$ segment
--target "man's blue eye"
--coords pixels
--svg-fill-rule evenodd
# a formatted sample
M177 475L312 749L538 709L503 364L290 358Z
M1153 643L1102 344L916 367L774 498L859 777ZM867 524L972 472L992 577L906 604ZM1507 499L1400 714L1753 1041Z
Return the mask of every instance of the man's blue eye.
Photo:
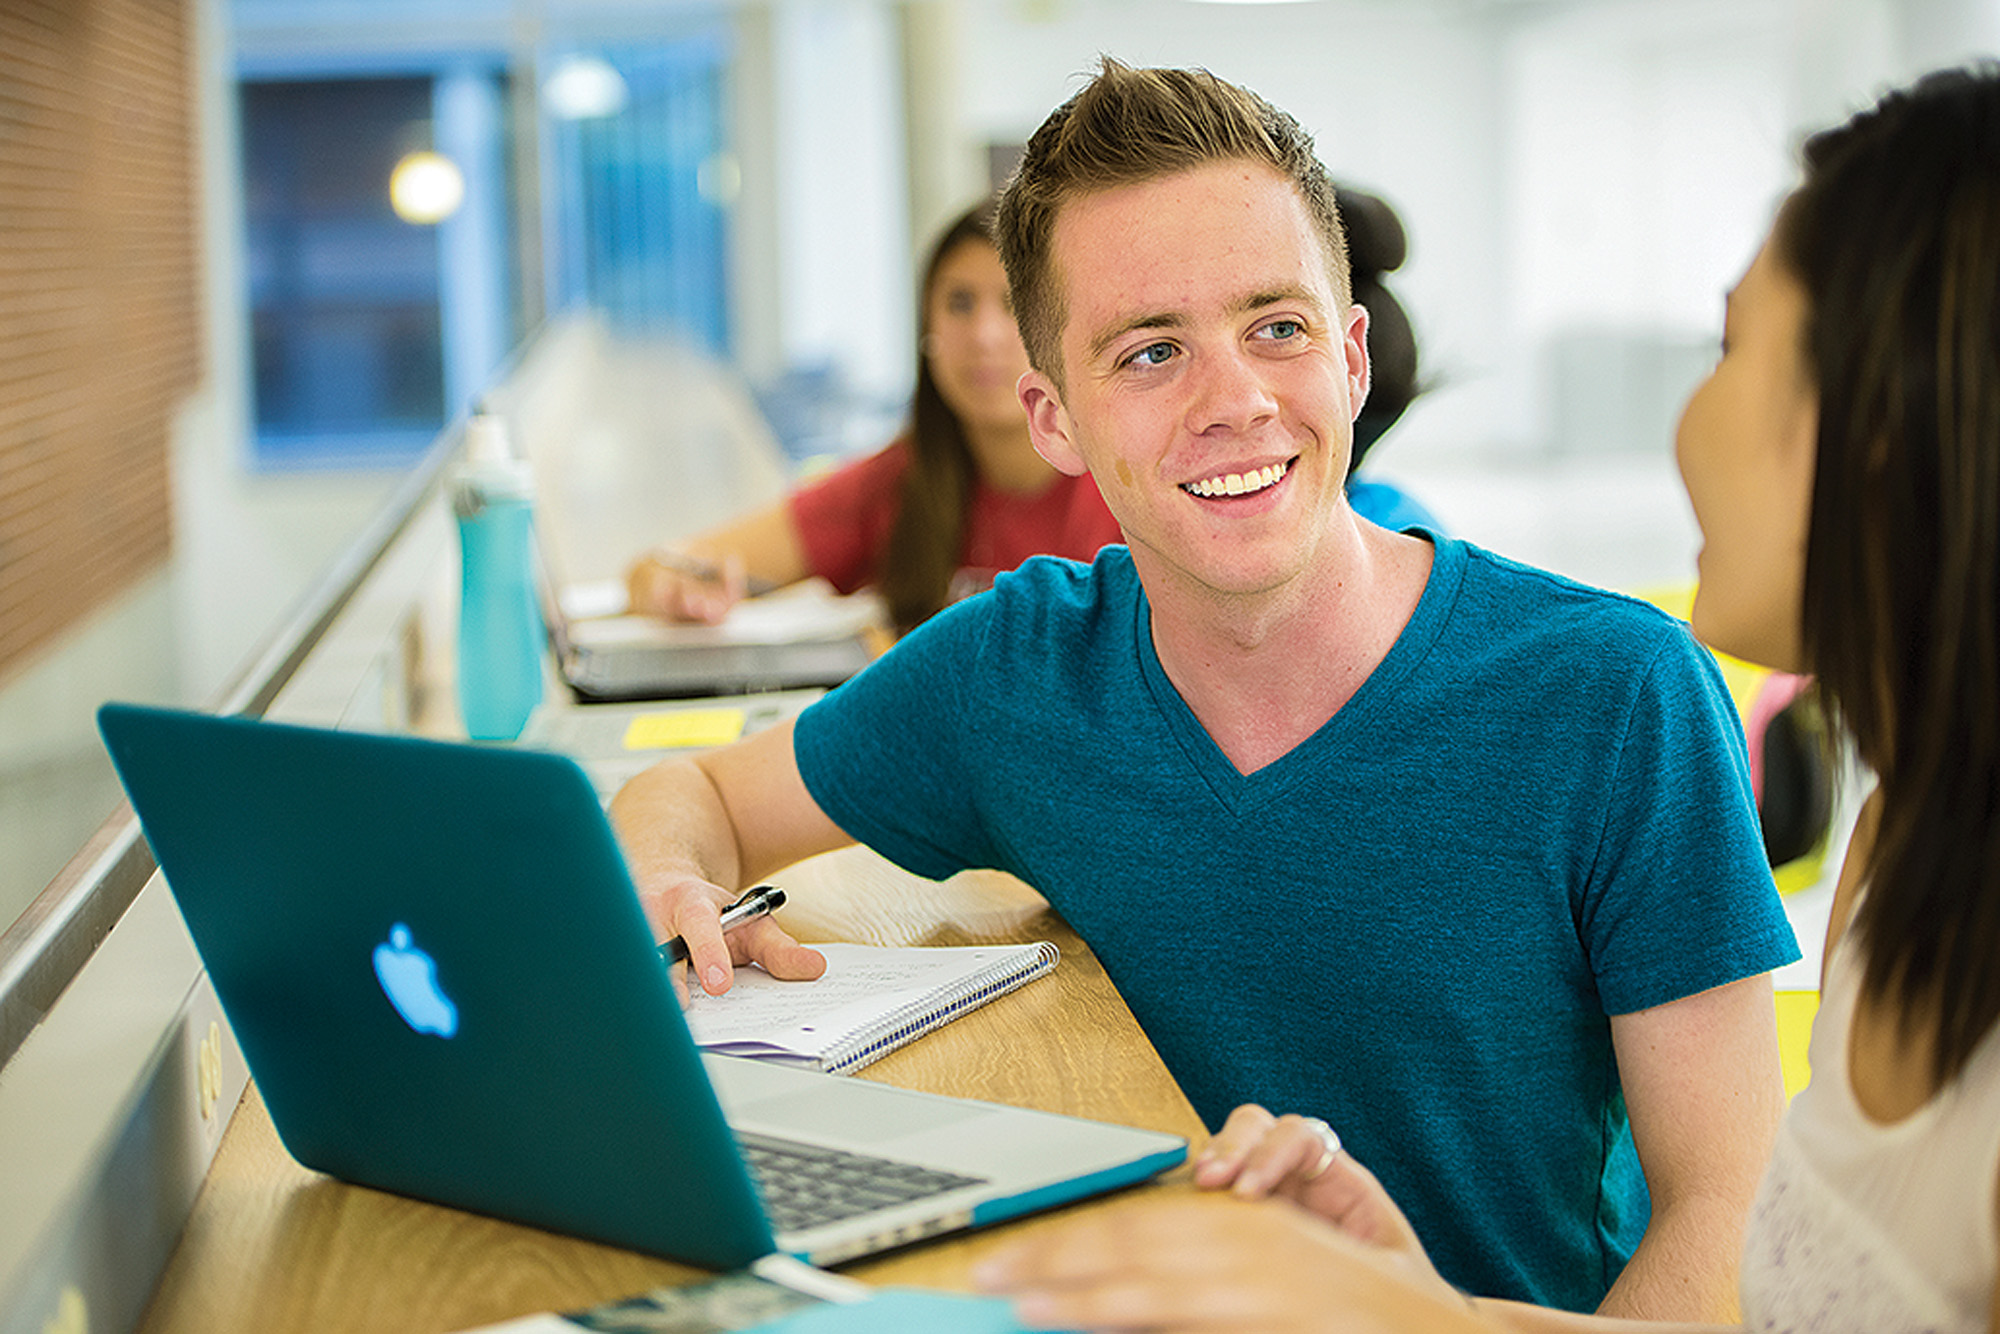
M1286 319L1274 321L1265 327L1265 332L1274 339L1287 339L1297 336L1303 332L1303 325L1300 321Z
M1149 345L1136 351L1128 360L1131 364L1150 366L1162 365L1172 355L1174 350L1171 344L1162 342Z

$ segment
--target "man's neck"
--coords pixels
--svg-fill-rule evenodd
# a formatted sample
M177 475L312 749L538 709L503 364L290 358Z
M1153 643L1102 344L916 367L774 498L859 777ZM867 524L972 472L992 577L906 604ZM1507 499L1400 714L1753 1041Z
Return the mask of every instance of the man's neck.
M1304 576L1268 593L1229 598L1187 590L1172 575L1146 580L1155 648L1165 673L1213 740L1241 773L1250 774L1281 758L1320 729L1347 703L1389 652L1421 599L1434 553L1428 542L1359 524L1339 537Z

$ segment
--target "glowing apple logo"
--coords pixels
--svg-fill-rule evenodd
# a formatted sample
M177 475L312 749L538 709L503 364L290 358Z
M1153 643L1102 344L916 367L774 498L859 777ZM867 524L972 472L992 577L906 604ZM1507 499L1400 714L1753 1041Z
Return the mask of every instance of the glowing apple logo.
M393 924L387 943L377 945L373 952L373 965L378 981L392 1006L413 1030L449 1038L455 1034L458 1024L457 1006L444 994L437 981L435 960L412 943L409 929L401 922Z

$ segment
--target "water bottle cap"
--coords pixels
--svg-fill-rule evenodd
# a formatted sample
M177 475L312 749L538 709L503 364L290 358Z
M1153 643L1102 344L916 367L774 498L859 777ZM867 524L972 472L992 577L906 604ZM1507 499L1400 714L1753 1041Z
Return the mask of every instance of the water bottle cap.
M478 413L468 419L464 431L464 460L459 473L460 487L480 492L488 499L507 497L527 498L532 496L533 480L529 462L514 452L505 420L496 414Z
M514 457L504 421L495 415L479 413L468 420L465 430L465 451L468 462L476 463L505 463L513 461Z

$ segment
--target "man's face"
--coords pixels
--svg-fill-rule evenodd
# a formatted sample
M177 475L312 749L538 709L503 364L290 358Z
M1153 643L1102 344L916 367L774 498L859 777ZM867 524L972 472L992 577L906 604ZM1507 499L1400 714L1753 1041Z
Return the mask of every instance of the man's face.
M1161 575L1222 595L1256 594L1278 587L1305 569L1343 496L1354 416L1366 391L1365 311L1340 311L1310 213L1291 181L1261 163L1225 162L1073 199L1057 215L1050 253L1067 314L1060 342L1064 387L1032 370L1019 384L1037 450L1063 472L1091 472L1149 581Z

